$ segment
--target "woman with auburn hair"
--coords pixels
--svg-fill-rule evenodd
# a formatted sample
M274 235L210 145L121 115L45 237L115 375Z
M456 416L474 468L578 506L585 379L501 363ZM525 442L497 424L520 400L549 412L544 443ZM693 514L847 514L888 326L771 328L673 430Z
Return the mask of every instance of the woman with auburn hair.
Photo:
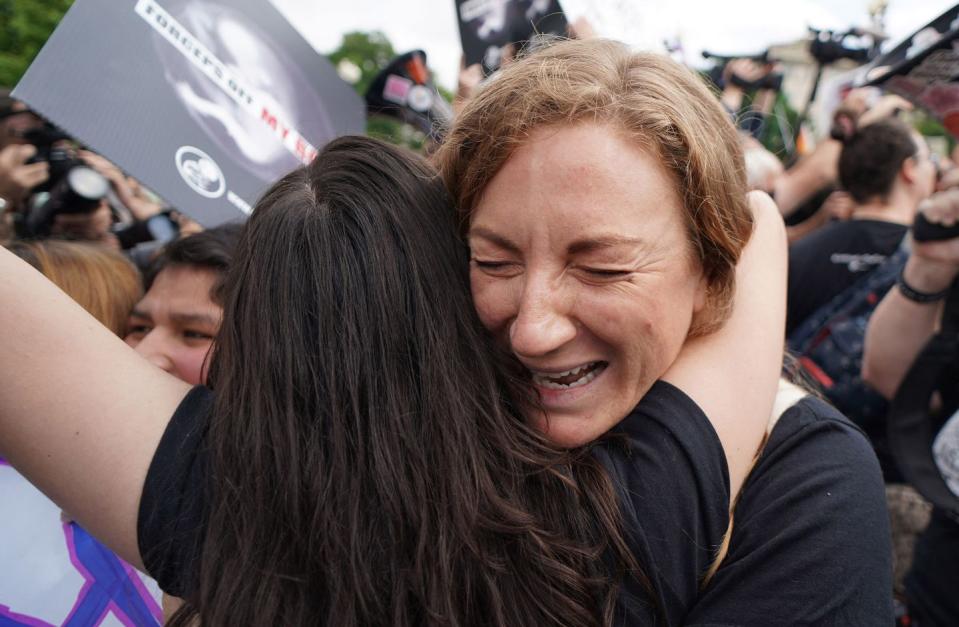
M661 55L636 53L611 40L558 42L506 67L460 112L435 160L460 213L460 226L472 252L470 276L475 306L484 325L523 365L541 403L527 415L554 443L571 448L624 432L629 442L630 464L610 466L622 503L630 548L650 580L654 600L667 624L879 624L892 622L890 539L882 483L874 453L860 431L828 405L786 386L766 433L783 351L782 283L753 283L737 291L736 266L750 267L744 248L755 222L748 205L741 141L715 96L694 73ZM654 464L642 454L654 441L668 463ZM772 253L763 262L781 269L782 258ZM649 621L641 612L631 615L634 625Z
M6 248L33 266L117 336L122 336L126 331L126 321L130 312L142 295L142 284L140 274L134 265L120 253L102 247L84 243L55 240L40 240L36 241L15 241L7 244Z

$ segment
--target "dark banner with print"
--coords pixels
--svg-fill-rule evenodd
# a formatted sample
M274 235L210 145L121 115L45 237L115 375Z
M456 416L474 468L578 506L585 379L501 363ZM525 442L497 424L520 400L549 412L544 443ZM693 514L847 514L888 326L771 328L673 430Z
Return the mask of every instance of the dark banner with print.
M456 6L462 45L467 66L478 63L482 64L487 74L500 67L504 55L512 55L536 34L567 36L568 22L557 0L456 0Z
M335 137L365 131L365 109L359 95L338 76L332 65L306 42L267 0L76 0L15 90L13 95L158 193L170 204L208 227L245 216L260 194L276 179L314 157L318 149Z
M887 91L901 95L931 113L940 120L953 136L959 138L959 4L934 20L875 61L866 75L867 84L881 87Z

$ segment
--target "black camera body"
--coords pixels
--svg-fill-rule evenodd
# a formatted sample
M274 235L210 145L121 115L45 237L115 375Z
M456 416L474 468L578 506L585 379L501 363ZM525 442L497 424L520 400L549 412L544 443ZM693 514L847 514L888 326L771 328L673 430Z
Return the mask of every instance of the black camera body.
M21 236L42 237L49 235L55 215L69 213L88 213L94 211L109 191L109 183L105 178L76 157L72 149L58 145L71 139L65 132L47 122L43 126L24 132L22 137L36 148L36 153L28 163L48 162L49 166L49 179L32 190L27 213L20 225Z
M36 154L26 162L33 163L47 162L49 166L49 176L48 180L35 187L31 192L49 191L60 180L64 177L71 167L83 164L75 158L70 150L60 147L55 147L57 144L71 139L68 135L56 127L47 122L42 126L25 131L21 135L24 140L36 148Z
M848 59L860 64L866 63L874 57L879 48L874 44L871 48L851 47L846 45L847 38L857 36L861 34L854 29L849 31L838 33L832 31L809 28L813 37L809 45L809 52L820 65L828 65L843 59Z

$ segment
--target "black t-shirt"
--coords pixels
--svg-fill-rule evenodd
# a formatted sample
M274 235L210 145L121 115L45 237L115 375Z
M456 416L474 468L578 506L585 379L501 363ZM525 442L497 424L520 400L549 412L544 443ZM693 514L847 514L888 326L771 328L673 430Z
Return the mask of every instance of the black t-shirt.
M843 221L832 223L794 243L789 249L789 263L787 313L787 335L791 333L810 315L877 267L889 256L895 252L908 229L905 225L883 221L862 219Z
M956 590L959 579L959 518L937 507L933 511L929 524L916 541L912 567L905 580L906 593L911 614L921 627L951 627L959 623L959 595Z
M686 394L665 382L658 382L615 431L623 436L609 439L595 448L619 493L630 547L648 577L654 598L634 580L627 580L618 605L617 625L737 625L812 624L879 625L892 623L891 545L882 483L874 453L860 432L832 408L816 399L803 400L783 414L742 493L736 512L729 554L704 592L700 582L714 559L728 526L729 482L722 445L704 413ZM168 594L181 595L192 587L201 540L207 463L204 448L205 425L212 398L210 391L197 387L181 403L160 443L144 485L138 527L140 551L146 567Z
M808 396L784 412L769 437L763 453L744 485L736 509L729 553L683 624L701 626L761 625L874 626L894 624L891 536L883 482L874 450L859 429L826 402Z

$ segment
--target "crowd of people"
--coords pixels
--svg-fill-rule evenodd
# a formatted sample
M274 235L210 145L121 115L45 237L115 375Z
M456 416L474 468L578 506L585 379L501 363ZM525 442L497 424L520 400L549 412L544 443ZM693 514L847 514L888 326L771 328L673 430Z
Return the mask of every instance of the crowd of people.
M162 619L173 625L739 625L951 625L959 622L959 601L951 589L959 570L959 511L926 500L901 457L889 414L915 360L941 327L959 270L959 237L914 242L909 231L916 216L947 229L959 221L959 162L933 152L902 114L911 105L891 95L872 102L853 90L836 112L833 132L788 169L755 139L755 118L742 122L741 80L725 82L719 95L700 76L670 59L598 38L555 42L515 59L483 84L469 68L445 140L426 158L366 137L341 137L264 192L247 222L203 230L101 156L67 147L65 160L102 178L104 192L72 212L69 182L30 141L47 123L7 94L0 101L0 194L6 251L0 253L0 454L108 550L153 577L165 594ZM945 484L959 496L959 421L949 379L926 409L937 436L928 449ZM729 66L752 80L764 71L744 62Z

